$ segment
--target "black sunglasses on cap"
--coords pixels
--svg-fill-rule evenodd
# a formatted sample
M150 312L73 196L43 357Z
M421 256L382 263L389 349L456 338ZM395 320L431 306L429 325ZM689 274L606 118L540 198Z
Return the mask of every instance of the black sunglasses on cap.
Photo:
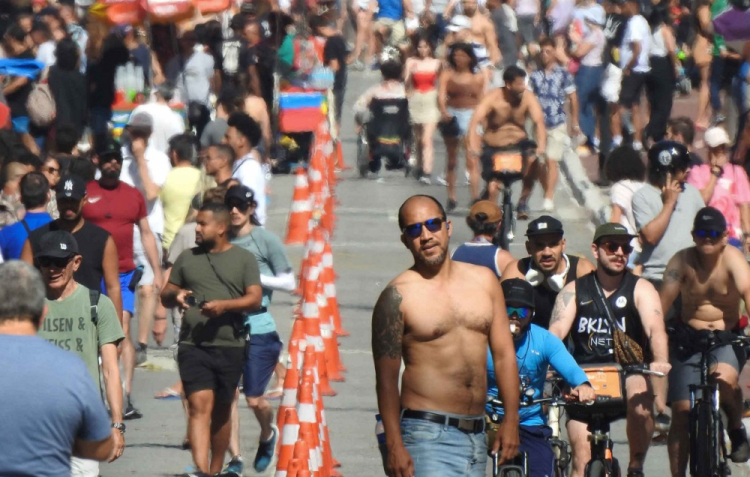
M40 267L44 268L48 268L52 266L62 269L66 267L70 262L74 256L74 255L66 257L38 257L37 261Z
M420 237L422 233L422 227L424 226L429 232L435 233L441 230L442 224L446 221L442 218L433 218L421 223L417 223L405 226L401 231L410 238L414 239Z

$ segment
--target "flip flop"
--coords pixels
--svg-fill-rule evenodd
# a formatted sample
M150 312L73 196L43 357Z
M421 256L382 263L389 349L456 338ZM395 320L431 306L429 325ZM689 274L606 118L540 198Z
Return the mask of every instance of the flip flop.
M181 394L175 391L171 387L165 388L154 396L154 399L165 400L181 400L182 397Z

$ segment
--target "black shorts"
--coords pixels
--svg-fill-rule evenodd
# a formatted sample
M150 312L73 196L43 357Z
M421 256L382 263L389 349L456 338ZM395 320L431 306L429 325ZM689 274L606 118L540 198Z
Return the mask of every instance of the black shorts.
M623 75L622 84L619 101L620 105L630 108L638 102L644 89L647 76L647 73L632 72L628 75Z
M234 398L243 370L245 359L245 347L201 347L180 343L177 358L180 377L183 383L185 395L189 397L193 393L204 390L214 390L214 402L231 403Z

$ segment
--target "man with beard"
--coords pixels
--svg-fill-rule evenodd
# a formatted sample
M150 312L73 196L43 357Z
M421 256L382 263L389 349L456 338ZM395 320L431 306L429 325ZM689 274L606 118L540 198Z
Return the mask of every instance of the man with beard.
M493 273L485 268L453 261L447 256L451 226L440 203L431 196L415 195L405 201L399 211L399 226L402 232L401 241L414 256L414 265L390 282L375 305L372 322L372 346L375 368L378 405L385 429L387 452L387 473L392 476L486 476L487 446L485 438L484 405L487 390L486 369L488 344L499 379L500 394L506 405L506 416L494 442L492 453L501 452L501 462L515 457L519 445L518 424L519 382L515 355L502 291ZM405 367L399 392L399 372L403 356Z
M565 285L595 270L595 266L585 258L565 255L566 242L562 223L553 217L544 215L529 223L526 234L527 238L526 247L529 256L513 262L506 267L502 275L503 281L516 278L521 278L527 281L534 287L535 303L535 311L533 323L545 329L549 327L550 319L553 307L558 294Z
M146 203L143 194L135 188L119 180L123 160L121 146L115 141L108 139L98 145L98 158L101 177L98 181L92 181L87 186L87 199L82 211L84 219L99 226L111 234L114 240L118 255L118 266L121 289L123 315L122 324L126 337L122 346L122 358L125 377L126 408L124 419L135 419L143 416L133 405L130 398L135 360L135 349L130 338L130 319L134 313L134 292L139 280L134 262L133 241L134 226L139 227L142 245L155 276L153 284L157 289L161 287L162 279L160 262L158 256L156 241L147 221Z
M179 307L185 310L182 323L178 353L178 366L188 404L189 423L188 431L196 472L184 475L191 476L215 475L222 471L224 457L228 449L231 427L231 408L243 370L245 360L246 338L245 316L261 309L262 293L258 264L252 253L229 243L230 225L230 213L224 204L205 203L198 212L195 241L198 246L185 251L177 258L170 274L169 281L161 295L164 307Z
M681 293L681 308L671 336L670 359L673 369L669 376L668 400L672 409L672 422L669 434L669 447L670 465L673 476L684 476L687 465L688 447L688 421L690 409L689 385L700 384L700 349L690 345L698 343L712 330L720 341L729 342L733 336L731 331L739 322L740 300L750 303L750 268L741 251L733 247L727 247L728 239L727 223L720 211L712 207L705 207L698 212L695 218L692 233L695 246L678 251L668 263L660 292L662 309L669 309ZM743 407L742 395L738 378L746 360L743 349L734 349L730 343L711 352L712 375L718 384L721 406L727 416L727 428L732 447L730 457L733 462L746 462L750 456L750 448L742 421Z
M650 361L650 370L667 374L670 369L667 351L667 337L657 291L651 283L632 274L626 267L629 255L633 250L631 243L633 236L620 224L606 223L596 229L592 246L592 252L597 261L597 270L565 286L558 296L552 314L549 331L561 339L568 339L573 348L572 355L579 364L615 363L613 323L634 342L640 344L644 351L644 362ZM630 451L627 477L642 477L645 459L654 429L653 408L654 400L652 385L642 373L626 376L627 425L626 429ZM582 477L586 463L591 459L586 418L568 409L569 419L567 427L573 454L572 477Z
M468 128L467 153L481 158L482 168L482 178L487 181L489 200L496 203L501 186L498 180L492 178L493 170L493 156L504 151L517 151L520 144L528 138L525 127L527 116L530 116L535 126L535 135L538 139L536 155L541 157L546 151L546 132L543 113L540 105L532 92L527 88L525 83L526 71L514 65L507 67L503 73L504 86L489 92L482 100L476 108ZM528 218L528 207L526 203L531 191L536 176L532 174L536 160L527 167L523 189L518 204L519 218ZM478 134L478 125L483 125L484 131L483 137Z
M122 324L122 299L118 268L118 257L116 245L112 237L107 231L83 219L83 209L86 202L86 184L78 175L65 175L61 179L55 189L60 218L33 230L26 241L20 258L32 265L34 255L40 251L40 240L47 232L62 230L72 234L78 244L82 259L80 265L74 274L75 281L89 289L99 290L103 279L106 294L113 303L119 319Z

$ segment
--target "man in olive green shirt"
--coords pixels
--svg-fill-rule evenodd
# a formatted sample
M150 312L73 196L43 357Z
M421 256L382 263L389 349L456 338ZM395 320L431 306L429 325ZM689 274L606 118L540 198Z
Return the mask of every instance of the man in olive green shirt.
M188 404L188 434L197 475L214 475L221 472L229 443L231 407L243 369L246 342L245 315L261 309L262 291L257 261L252 253L229 243L230 223L229 211L224 204L206 203L201 207L196 220L196 247L185 251L176 259L167 284L161 295L163 305L168 308L179 306L185 310L180 331L180 343L178 349L178 366Z
M80 266L82 258L75 238L65 230L47 232L40 240L38 252L34 256L35 264L41 271L46 287L46 302L48 313L38 335L63 349L73 352L83 360L100 392L102 391L99 376L99 355L102 360L102 374L113 427L121 431L113 434L116 438L114 452L110 459L110 463L121 456L125 446L124 435L125 427L122 421L122 408L123 394L118 363L117 344L125 338L114 305L108 297L97 291L91 293L89 289L75 281L73 276ZM73 457L72 462L72 475L86 477L98 475L98 462Z

